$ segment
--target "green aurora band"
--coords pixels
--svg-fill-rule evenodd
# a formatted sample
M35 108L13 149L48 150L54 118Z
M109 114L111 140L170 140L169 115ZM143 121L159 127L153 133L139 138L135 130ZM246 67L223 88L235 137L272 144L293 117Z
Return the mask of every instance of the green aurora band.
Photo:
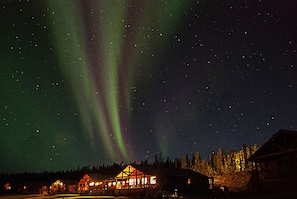
M193 1L158 1L153 4L148 1L138 1L131 5L129 1L81 1L67 0L59 1L54 0L48 1L51 12L52 28L54 33L53 38L60 67L67 79L80 111L81 120L90 137L93 147L105 151L111 161L129 160L133 159L133 151L128 150L128 140L124 140L129 121L130 111L133 106L132 88L141 76L153 70L151 58L146 51L144 55L141 49L135 48L135 44L150 46L151 52L157 55L152 59L160 59L163 51L162 46L174 36L173 30L177 28L184 9L190 7ZM167 153L167 148L161 137L157 138L161 151ZM133 11L133 6L139 6L143 7L143 12L136 15ZM149 34L160 34L159 40L151 42ZM103 146L95 146L98 133L101 138ZM144 63L149 67L139 67ZM93 54L86 54L92 49ZM133 21L133 26L128 24ZM161 126L156 129L163 129Z

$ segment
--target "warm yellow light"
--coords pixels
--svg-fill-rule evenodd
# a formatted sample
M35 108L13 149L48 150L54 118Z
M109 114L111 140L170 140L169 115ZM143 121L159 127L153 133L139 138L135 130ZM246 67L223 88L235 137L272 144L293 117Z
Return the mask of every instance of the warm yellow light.
M141 179L143 185L148 183L148 181L147 177Z
M4 184L5 190L11 190L11 188L10 183L6 183L5 186Z
M95 183L94 182L90 182L89 185L90 186L94 186Z
M191 184L191 179L189 178L188 177L187 184Z
M151 176L150 179L150 184L156 184L156 176Z

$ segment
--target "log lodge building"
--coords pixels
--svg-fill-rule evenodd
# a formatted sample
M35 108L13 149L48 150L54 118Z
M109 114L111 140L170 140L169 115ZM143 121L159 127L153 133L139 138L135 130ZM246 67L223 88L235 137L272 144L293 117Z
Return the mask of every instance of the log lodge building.
M206 176L191 170L185 169L178 169L172 168L162 169L158 169L148 166L136 166L128 165L117 175L114 177L101 176L97 174L85 174L78 184L78 193L85 194L128 195L154 195L162 191L166 191L170 193L178 194L183 193L190 193L201 192L209 190L209 178Z

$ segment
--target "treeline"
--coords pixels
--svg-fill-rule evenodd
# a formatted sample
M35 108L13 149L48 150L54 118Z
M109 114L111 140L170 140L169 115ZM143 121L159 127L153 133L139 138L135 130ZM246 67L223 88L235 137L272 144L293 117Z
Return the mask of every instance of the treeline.
M45 171L37 173L26 172L22 173L20 173L0 174L0 184L3 188L2 184L8 183L15 184L15 183L19 184L31 182L45 182L45 184L50 184L58 179L62 180L67 180L77 182L82 178L84 174L89 173L100 173L110 175L118 174L124 167L125 166L123 163L119 164L115 163L111 165L104 165L84 166L85 167L64 171Z
M244 145L240 151L236 151L229 149L227 153L224 153L222 149L219 148L217 152L212 152L207 160L206 158L202 159L197 151L193 154L191 160L187 155L185 158L181 158L180 162L181 164L180 168L184 168L193 170L208 176L211 176L225 174L230 174L243 171L249 171L253 169L253 163L248 161L248 158L258 149L257 145L249 146Z
M161 153L159 156L155 155L155 160L152 166L175 167L175 168L190 169L210 177L217 175L226 174L232 174L238 172L247 171L251 171L253 168L253 163L248 161L248 158L258 149L257 145L252 146L248 146L244 144L240 151L236 151L229 149L225 154L221 148L216 152L213 151L208 157L201 158L199 152L194 152L191 157L188 154L184 157L172 161L168 158L165 160L163 159ZM143 162L140 164L148 164L147 162Z
M230 150L230 148L226 154L220 148L217 152L213 152L207 157L201 158L199 152L194 152L191 156L187 155L181 158L175 158L173 162L168 156L166 159L163 158L161 153L155 156L154 162L149 162L146 160L141 161L141 163L131 162L130 164L138 165L142 165L156 167L172 167L177 168L190 169L210 177L216 175L240 172L241 171L251 170L253 166L251 162L248 161L248 159L258 148L256 145L250 146L243 145L242 150L238 151ZM32 173L26 172L22 173L0 174L0 184L2 185L8 182L11 183L34 182L53 182L59 179L65 179L74 181L78 181L82 178L84 174L89 173L95 173L112 175L116 175L122 171L127 164L122 162L121 164L116 163L109 165L104 165L86 166L84 167L66 171L59 171L51 172L45 171L38 173Z

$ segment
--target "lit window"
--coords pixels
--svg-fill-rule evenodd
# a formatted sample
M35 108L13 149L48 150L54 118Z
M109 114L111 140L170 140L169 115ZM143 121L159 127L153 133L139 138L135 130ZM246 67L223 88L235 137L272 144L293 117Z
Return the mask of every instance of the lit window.
M90 186L94 186L95 183L94 182L90 182L89 184Z
M136 179L129 179L129 185L131 186L132 185L136 185Z
M150 184L156 184L156 176L151 176L150 179Z
M143 185L148 183L148 181L147 177L141 179Z
M187 184L191 184L191 179L189 178L188 177Z

